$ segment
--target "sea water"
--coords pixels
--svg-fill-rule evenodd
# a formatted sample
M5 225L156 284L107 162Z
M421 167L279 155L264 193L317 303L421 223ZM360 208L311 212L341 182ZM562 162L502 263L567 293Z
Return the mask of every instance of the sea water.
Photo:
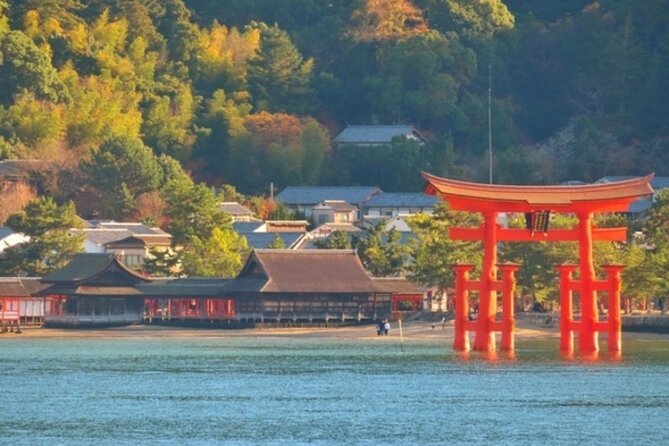
M516 357L456 354L445 342L406 342L402 350L396 340L377 338L349 340L287 336L238 337L218 336L212 331L210 336L155 338L86 339L80 338L46 339L7 337L0 339L1 370L0 379L0 445L106 445L129 444L182 445L241 444L367 444L372 445L415 444L612 445L669 444L669 340L625 341L625 355L619 360L603 357L597 361L562 358L557 351L556 340L518 342Z

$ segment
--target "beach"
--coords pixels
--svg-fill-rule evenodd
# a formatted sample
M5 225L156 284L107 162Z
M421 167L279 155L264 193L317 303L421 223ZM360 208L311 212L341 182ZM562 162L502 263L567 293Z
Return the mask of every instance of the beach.
M374 325L364 325L329 327L272 328L226 329L209 329L154 325L135 325L131 326L88 329L70 329L25 327L19 334L5 333L0 335L0 343L4 339L31 338L143 338L240 338L271 337L318 338L383 342L400 342L400 337L405 341L443 342L450 346L453 340L454 324L449 320L442 329L441 324L422 321L403 322L401 337L398 322L392 321L389 336L377 336ZM559 341L559 327L544 327L524 321L519 321L516 326L515 335L517 340L543 339ZM669 334L623 332L623 340L628 339L669 339ZM473 340L473 332L470 336Z

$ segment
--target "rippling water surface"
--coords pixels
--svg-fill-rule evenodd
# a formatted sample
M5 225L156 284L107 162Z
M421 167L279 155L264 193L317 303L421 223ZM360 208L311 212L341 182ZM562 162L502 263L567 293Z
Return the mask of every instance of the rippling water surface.
M560 359L555 341L518 342L516 357L493 360L474 354L466 357L453 353L448 345L433 342L407 343L402 353L396 343L365 340L308 339L293 337L212 337L190 338L102 339L35 339L5 338L0 340L2 401L0 405L0 444L14 445L219 444L580 444L669 444L669 341L625 341L625 355L621 361L606 358L596 362Z

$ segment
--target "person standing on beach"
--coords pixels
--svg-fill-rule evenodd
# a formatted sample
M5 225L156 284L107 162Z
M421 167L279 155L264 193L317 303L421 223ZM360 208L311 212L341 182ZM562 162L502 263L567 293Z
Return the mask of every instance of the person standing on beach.
M388 320L386 320L384 324L384 335L388 335L390 327L390 324Z
M442 330L445 330L446 321L446 317L444 316L442 316L441 322L441 326Z

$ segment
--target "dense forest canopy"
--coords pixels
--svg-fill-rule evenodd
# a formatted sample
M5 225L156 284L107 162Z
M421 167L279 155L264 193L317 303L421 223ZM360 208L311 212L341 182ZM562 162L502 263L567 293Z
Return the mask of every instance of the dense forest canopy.
M55 159L62 173L40 187L61 202L72 200L90 216L137 216L141 207L170 182L169 171L215 186L231 183L244 193L262 194L273 186L321 184L375 184L386 190L418 190L420 170L476 181L487 180L488 94L490 86L495 183L551 184L567 180L593 181L605 175L669 174L669 27L669 0L566 0L555 2L536 0L127 0L0 0L0 159ZM330 141L348 124L413 124L428 141L418 147L399 141L384 149L338 150Z

